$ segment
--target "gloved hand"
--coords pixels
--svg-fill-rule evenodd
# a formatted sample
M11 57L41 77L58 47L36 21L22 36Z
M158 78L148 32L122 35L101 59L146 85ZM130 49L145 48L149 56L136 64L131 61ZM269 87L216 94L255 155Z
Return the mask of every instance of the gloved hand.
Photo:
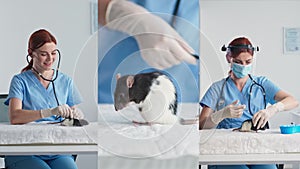
M195 51L183 39L169 24L159 17L152 14L148 11L142 7L131 2L123 0L112 0L109 4L107 8L106 15L106 26L113 29L123 32L135 37L139 46L142 57L149 65L155 68L162 69L168 68L174 65L179 64L184 61L192 64L196 64L196 59L191 55Z
M242 116L243 112L246 107L245 105L237 105L238 101L239 100L237 100L232 103L228 105L222 109L216 112L212 113L211 118L212 122L216 124L217 124L223 120L223 119L228 118L238 118Z
M282 102L278 102L270 106L265 109L261 110L254 114L252 121L253 120L254 127L258 128L257 129L262 127L265 126L265 125L272 116L278 112L285 110L284 109L284 104Z
M76 119L83 119L84 118L84 114L82 112L79 108L72 108L73 112L73 118Z
M61 105L57 107L48 109L44 109L40 111L41 113L42 118L48 117L54 115L58 115L62 117L68 117L73 118L73 110L66 104L62 105Z

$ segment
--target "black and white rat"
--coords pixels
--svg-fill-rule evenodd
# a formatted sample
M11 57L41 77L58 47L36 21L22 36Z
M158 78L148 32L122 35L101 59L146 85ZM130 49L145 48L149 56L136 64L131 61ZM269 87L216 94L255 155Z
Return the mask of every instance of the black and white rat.
M86 120L82 119L66 118L61 122L62 127L63 126L82 126L87 125L90 123Z
M134 75L128 75L122 76L118 74L116 87L114 93L114 106L116 111L120 110L127 106L131 102L136 103L139 111L146 123L171 124L175 123L177 120L176 112L177 110L177 94L176 89L173 83L169 77L161 72L156 71L154 72L145 73L141 73Z
M240 128L233 129L233 131L248 132L257 132L259 130L264 130L268 128L268 123L264 126L258 129L255 127L254 126L252 119L247 119L249 120L245 120L242 124Z

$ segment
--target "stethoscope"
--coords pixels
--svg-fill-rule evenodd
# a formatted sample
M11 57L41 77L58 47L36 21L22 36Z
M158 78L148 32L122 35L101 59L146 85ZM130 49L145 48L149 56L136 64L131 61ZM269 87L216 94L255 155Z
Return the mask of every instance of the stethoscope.
M176 0L175 6L173 11L172 14L173 14L172 17L171 25L174 29L176 23L176 19L178 12L181 0ZM198 60L199 60L199 55L195 54L191 54L192 56Z
M173 28L174 27L176 22L176 19L178 12L180 4L180 1L182 0L176 0L175 6L173 12L171 24Z
M266 108L266 93L264 87L260 84L255 81L249 73L248 75L250 79L251 79L252 83L250 87L248 101L248 107L249 111L252 116L254 115L251 110L251 104L252 90L254 85L256 85L261 89L263 97L264 103L264 108ZM224 106L225 100L224 93L224 89L228 80L230 77L229 75L225 80L223 84L222 85L219 101L217 103L217 107L218 111L219 109L223 104Z
M250 105L251 107L251 102L252 92L253 86L256 85L261 89L263 97L264 103L264 109L265 109L267 104L266 99L266 95L265 88L260 84L255 81L249 73L248 75L250 79L251 79L252 83L250 87L248 101L248 108L249 112L252 116L254 115L252 111ZM259 51L259 47L253 47L252 45L242 44L239 44L235 45L230 45L227 47L225 47L225 45L222 46L221 51L227 51L228 49L231 50L235 50L243 48L245 49L249 49L253 51ZM230 74L225 80L222 86L221 91L220 97L218 102L217 103L216 108L217 106L217 110L219 110L221 106L225 104L224 89L225 86L227 82L230 77ZM266 125L266 128L269 128L269 123L267 121Z
M59 68L61 59L61 55L59 50L57 48L56 50L58 53L58 60L57 67L55 73L55 77L52 79L48 79L46 78L32 66L31 69L36 73L44 80L50 82L51 82L53 89L53 91L57 105L57 106L61 105L59 103L55 89L54 81L57 79L58 75ZM29 57L30 55L28 54L26 57L26 59L29 65L29 62L30 64ZM57 119L61 116L57 116L56 119Z

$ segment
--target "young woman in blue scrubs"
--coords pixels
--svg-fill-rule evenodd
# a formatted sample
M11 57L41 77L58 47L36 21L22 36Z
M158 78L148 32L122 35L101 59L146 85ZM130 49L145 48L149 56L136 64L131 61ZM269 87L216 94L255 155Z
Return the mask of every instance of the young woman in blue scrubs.
M226 56L227 60L231 65L231 69L228 77L214 83L210 87L203 97L200 102L202 109L199 120L199 125L200 129L221 128L229 129L230 128L236 128L240 127L243 121L250 119L254 122L254 126L258 128L263 127L273 115L281 111L289 110L298 106L298 101L293 97L278 87L268 79L266 77L250 75L253 61L254 53L257 48L253 47L250 41L244 37L240 37L233 40L227 47L223 47L227 51ZM232 169L236 168L243 169L276 169L276 165L229 165L225 166L209 166L210 169ZM252 95L250 97L250 90L252 91ZM267 107L264 106L268 104L272 104Z
M51 68L59 57L59 52L56 47L57 43L55 37L46 30L42 29L34 32L30 37L28 45L28 55L31 59L28 65L23 69L21 73L14 76L11 81L8 98L5 103L9 106L10 124L23 124L35 121L43 121L56 122L61 120L65 117L82 118L83 114L75 106L82 102L80 95L76 88L72 79L66 75ZM34 155L30 156L5 156L5 168L10 169L78 169L72 155Z

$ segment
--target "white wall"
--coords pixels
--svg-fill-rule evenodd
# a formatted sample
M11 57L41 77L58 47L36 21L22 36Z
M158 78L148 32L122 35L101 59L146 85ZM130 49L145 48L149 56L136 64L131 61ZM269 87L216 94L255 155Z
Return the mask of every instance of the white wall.
M219 50L223 44L227 45L233 38L242 35L249 37L255 45L259 46L261 51L257 53L257 62L255 72L258 75L264 75L268 77L284 89L293 94L299 99L300 97L300 90L297 85L298 80L296 73L300 71L300 67L296 65L299 63L300 59L299 55L283 55L283 27L300 27L300 21L298 17L300 16L300 1L286 0L245 0L241 1L235 0L203 0L199 3L201 8L200 13L201 30L203 39L201 39L201 58L205 60L214 60L216 65L214 68L209 71L214 79L218 79L226 75L228 68L224 57L224 53ZM219 73L213 73L218 64L223 70L218 69ZM200 80L204 81L208 79L203 78ZM207 40L212 43L208 45Z
M227 45L234 38L238 36L244 36L249 37L253 44L260 47L260 51L256 54L256 62L254 74L266 76L281 88L294 96L300 101L300 79L298 75L300 71L300 55L287 55L283 54L283 27L300 27L300 1L296 0L245 0L241 1L237 0L200 0L200 14L201 44L201 78L200 82L201 88L201 98L211 83L212 82L226 76L229 69L225 59L225 54L219 50L223 44ZM281 118L275 117L279 120L279 124L290 122L290 116L280 114Z
M96 121L97 117L97 105L96 99L97 87L93 81L97 81L95 74L97 73L97 54L96 41L90 30L90 0L38 0L1 0L0 5L0 19L1 23L0 30L0 55L1 59L0 64L0 93L8 93L10 81L13 75L19 73L22 68L27 65L26 58L28 41L30 34L38 29L43 28L49 30L56 38L58 42L58 46L62 55L61 66L60 70L73 78L83 97L84 103L79 107L84 111L86 118L90 121Z
M49 30L56 38L58 42L58 47L61 51L62 57L60 70L73 78L82 96L84 101L80 106L84 113L87 120L91 121L97 121L97 50L97 35L91 33L90 16L90 0L1 0L0 3L0 62L0 93L8 93L10 81L13 75L19 73L22 68L27 65L26 59L28 39L31 33L41 28ZM86 169L84 168L97 169L97 153L93 154L79 154L77 160L78 168Z

